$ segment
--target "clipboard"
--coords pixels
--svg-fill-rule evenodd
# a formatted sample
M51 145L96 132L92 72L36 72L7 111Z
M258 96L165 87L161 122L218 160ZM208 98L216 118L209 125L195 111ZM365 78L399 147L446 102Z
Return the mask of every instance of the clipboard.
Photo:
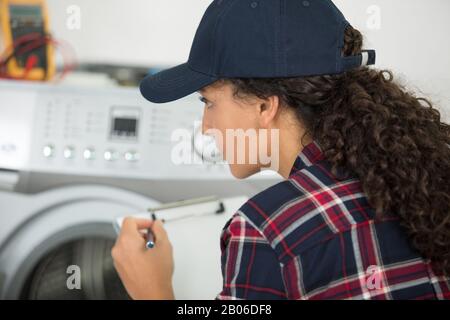
M175 268L173 278L173 287L176 298L182 300L206 300L214 298L221 290L223 283L221 267L220 233L229 220L249 198L242 195L228 198L210 198L211 201L182 206L168 208L168 204L148 209L164 208L155 212L156 218L166 220L165 228L173 248ZM151 211L145 209L138 217L150 220ZM224 212L216 213L222 202Z
M122 226L123 220L127 217L132 217L142 219L150 219L153 214L157 219L162 220L165 224L170 223L175 223L187 219L197 218L202 216L223 214L226 211L224 203L218 196L209 196L205 197L181 200L160 205L160 206L148 208L146 211L116 218L113 224L116 234L119 234Z

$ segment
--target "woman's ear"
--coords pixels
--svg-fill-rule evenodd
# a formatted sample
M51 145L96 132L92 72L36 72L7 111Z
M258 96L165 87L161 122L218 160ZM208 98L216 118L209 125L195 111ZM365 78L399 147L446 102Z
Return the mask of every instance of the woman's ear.
M263 128L270 128L276 117L280 108L280 100L278 96L272 96L264 100L260 103L260 126Z

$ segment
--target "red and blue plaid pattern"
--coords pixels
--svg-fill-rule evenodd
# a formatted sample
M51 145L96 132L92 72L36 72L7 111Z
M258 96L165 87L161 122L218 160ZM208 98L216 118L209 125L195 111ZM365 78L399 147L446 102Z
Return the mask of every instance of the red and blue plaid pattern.
M434 274L430 261L425 261L413 248L398 220L394 218L376 219L374 211L368 203L358 179L339 180L331 174L331 165L324 158L319 145L315 141L305 147L297 158L288 179L258 194L243 205L224 227L221 237L223 289L215 299L450 299L450 279Z

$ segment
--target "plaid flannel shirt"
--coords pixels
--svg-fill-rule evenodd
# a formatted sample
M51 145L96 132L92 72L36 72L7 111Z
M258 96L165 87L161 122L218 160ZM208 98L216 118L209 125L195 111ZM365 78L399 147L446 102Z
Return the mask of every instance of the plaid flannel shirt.
M370 207L358 179L339 180L331 174L331 165L324 158L319 145L314 141L304 148L297 158L288 179L258 194L245 203L226 224L221 234L223 289L215 299L450 299L450 279L435 274L429 261L425 261L411 246L404 230L395 218L376 219L374 210Z

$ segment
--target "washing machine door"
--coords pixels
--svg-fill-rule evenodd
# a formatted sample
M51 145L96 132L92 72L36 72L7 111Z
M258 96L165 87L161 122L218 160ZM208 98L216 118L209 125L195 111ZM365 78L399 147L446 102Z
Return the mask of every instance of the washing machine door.
M33 195L25 195L10 193L0 193L0 298L5 299L124 299L128 298L114 268L110 253L116 236L112 223L116 217L136 213L159 204L158 202L138 194L119 189L100 186L79 186L61 188Z

